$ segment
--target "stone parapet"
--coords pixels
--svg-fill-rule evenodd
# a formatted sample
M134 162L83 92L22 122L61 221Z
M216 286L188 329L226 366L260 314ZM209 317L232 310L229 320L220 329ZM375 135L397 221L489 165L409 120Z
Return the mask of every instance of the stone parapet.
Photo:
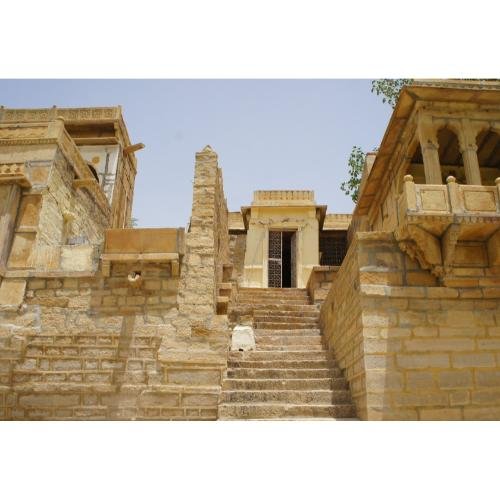
M313 266L307 285L308 294L314 304L322 304L327 296L333 282L340 267L341 266Z
M287 206L302 205L315 205L314 191L302 190L268 190L266 191L260 190L254 192L254 196L252 206L272 206L274 205L278 206L283 205Z

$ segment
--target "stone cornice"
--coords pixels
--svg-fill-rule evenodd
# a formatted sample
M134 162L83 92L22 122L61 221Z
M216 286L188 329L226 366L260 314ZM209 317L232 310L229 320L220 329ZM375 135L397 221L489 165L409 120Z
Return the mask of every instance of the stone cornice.
M28 108L22 109L4 108L0 108L0 123L8 123L45 122L54 120L60 116L69 122L82 122L111 121L119 120L121 117L121 107L115 107L77 108L59 108L55 106L51 108Z
M500 90L500 80L477 80L473 79L469 80L465 79L448 79L446 80L420 79L418 80L414 80L411 86L425 87L442 88L467 89L487 89Z

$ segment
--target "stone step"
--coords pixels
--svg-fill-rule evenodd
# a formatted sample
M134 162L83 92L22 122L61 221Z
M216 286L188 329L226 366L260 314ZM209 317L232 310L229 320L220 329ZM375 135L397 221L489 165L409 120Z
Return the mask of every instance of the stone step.
M319 319L319 311L315 310L289 310L275 309L277 310L269 309L259 309L254 311L255 317L263 317L284 318L289 319L294 318L298 318Z
M285 352L279 351L258 351L239 352L237 351L232 351L228 357L228 361L271 361L276 362L281 361L304 360L320 360L322 361L330 359L327 352L323 350L295 351L290 350Z
M307 352L316 351L322 348L322 344L318 343L317 345L309 344L282 345L277 345L261 344L257 343L257 347L263 349L267 351L280 352L289 352L291 348L295 352Z
M317 327L319 319L318 317L312 317L298 316L296 317L288 316L268 315L254 314L254 324L269 323L283 323L288 325L297 323L306 324L312 327Z
M306 345L313 345L318 347L318 349L322 349L323 345L322 341L323 337L320 335L294 335L290 336L286 335L263 335L265 336L255 335L257 345L258 349L264 349L264 346L283 346Z
M306 329L313 328L317 326L317 322L298 322L294 323L284 322L276 322L260 321L254 323L256 329L281 330Z
M255 391L241 390L232 390L223 392L222 403L261 403L278 402L292 404L329 404L350 403L350 396L349 391L343 390L334 391L330 389L325 390L259 390Z
M303 299L308 299L309 297L307 291L299 290L290 290L280 291L276 292L275 290L268 291L270 290L251 291L244 289L239 288L238 293L238 297L248 298L257 297L267 297L274 298L287 299L297 297Z
M238 302L239 306L244 306L248 308L259 309L265 309L271 306L280 306L284 307L299 306L308 306L309 302L301 300L286 300L269 299L265 300L261 299L262 300L239 300Z
M264 369L279 368L288 369L286 368L297 369L310 369L329 368L336 365L326 360L298 360L276 361L272 360L270 361L228 361L228 368L259 368Z
M310 404L306 405L297 404L269 403L257 403L253 404L245 403L224 403L219 406L219 419L223 420L236 419L281 419L302 417L303 418L355 418L355 410L354 405L350 404L328 405Z
M344 378L340 378L293 379L224 379L223 386L223 390L286 390L319 390L323 389L344 390L348 390L348 384Z
M236 310L240 306L245 309L257 307L259 310L270 311L298 311L315 312L319 312L318 306L311 304L273 304L275 303L257 305L253 304L242 306L239 301L233 306Z
M319 328L295 329L260 329L255 328L254 331L256 338L262 338L266 336L296 336L309 336L316 335L321 336L321 332Z
M239 287L239 293L245 294L251 294L255 293L260 294L281 294L285 295L290 294L307 294L308 293L306 288L265 288L243 287Z
M238 312L259 311L277 312L278 313L283 312L284 314L291 313L295 314L295 313L299 314L303 312L310 313L319 313L319 309L316 305L306 304L277 304L273 303L257 305L253 304L247 305L243 305L238 302L233 306L232 310Z
M270 290L249 291L249 290L239 288L238 296L249 297L273 297L286 298L295 297L308 298L308 294L307 291L293 289L276 291L276 289Z
M332 377L337 378L342 376L341 369L334 367L330 368L228 368L227 373L227 377L231 379L282 379L325 378Z

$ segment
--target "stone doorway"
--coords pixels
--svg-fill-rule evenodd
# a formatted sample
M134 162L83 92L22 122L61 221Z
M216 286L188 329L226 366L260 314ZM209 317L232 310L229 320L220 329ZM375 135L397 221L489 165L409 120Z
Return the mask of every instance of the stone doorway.
M296 288L296 231L269 231L268 262L268 287L273 288Z

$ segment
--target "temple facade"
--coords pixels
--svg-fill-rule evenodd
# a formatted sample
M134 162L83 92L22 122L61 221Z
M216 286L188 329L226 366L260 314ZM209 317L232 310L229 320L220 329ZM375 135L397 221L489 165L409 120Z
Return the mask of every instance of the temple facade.
M0 419L135 419L178 420L331 418L335 419L404 420L500 419L500 84L491 81L417 81L403 88L378 150L367 155L357 203L352 214L336 214L333 207L317 203L313 190L254 191L252 201L237 212L228 211L217 155L209 145L196 154L191 218L187 228L131 228L131 213L138 152L144 145L130 141L120 108L0 109Z

